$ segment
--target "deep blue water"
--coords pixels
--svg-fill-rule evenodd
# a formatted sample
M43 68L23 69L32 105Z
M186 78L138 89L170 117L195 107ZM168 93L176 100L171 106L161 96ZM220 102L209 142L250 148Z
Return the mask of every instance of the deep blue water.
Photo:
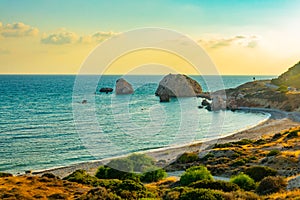
M113 93L107 94L93 93L103 87L115 87L115 81L121 76L102 76L98 83L98 76L82 76L80 90L73 91L74 83L78 83L76 76L70 75L0 75L0 171L6 171L15 173L30 169L37 170L115 156L132 152L192 142L196 140L200 140L223 136L234 131L253 125L266 118L264 114L225 111L211 112L196 107L202 102L200 98L188 98L172 99L170 103L159 103L159 98L153 95L162 76L130 76L125 78L133 85L135 91L134 95L117 96ZM252 76L222 76L225 88L231 88L252 80ZM213 76L206 76L210 91L222 89L222 85L216 83ZM199 76L193 76L202 85L204 90L208 90L203 78ZM256 76L256 79L269 79L273 76ZM87 104L79 103L84 99L88 100ZM96 81L97 85L91 85Z

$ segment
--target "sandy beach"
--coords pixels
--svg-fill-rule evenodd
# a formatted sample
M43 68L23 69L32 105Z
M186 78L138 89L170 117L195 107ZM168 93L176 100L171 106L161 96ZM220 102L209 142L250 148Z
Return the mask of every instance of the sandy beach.
M268 119L261 123L253 127L230 135L225 137L212 140L205 142L195 142L191 144L180 146L170 147L153 150L145 152L141 152L153 157L156 161L162 161L166 163L165 165L172 163L178 156L185 152L201 151L204 152L210 149L214 144L219 143L224 143L236 141L243 139L257 139L261 138L265 135L273 134L296 126L300 126L300 113L296 112L286 112L278 110L273 109L257 108L249 108L243 107L239 110L254 112L265 112L271 115ZM36 175L40 175L46 173L52 173L60 177L64 177L78 169L82 169L86 170L89 174L94 174L99 166L108 162L113 158L103 159L104 160L93 161L75 164L70 166L59 167L40 171L33 171L32 173Z

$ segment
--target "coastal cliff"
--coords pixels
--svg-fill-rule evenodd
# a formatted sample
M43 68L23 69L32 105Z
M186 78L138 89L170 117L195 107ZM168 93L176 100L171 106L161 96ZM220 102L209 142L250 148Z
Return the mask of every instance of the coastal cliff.
M296 88L299 88L298 81L300 84L300 79L296 77L300 77L300 62L286 72L281 75L276 79L270 80L255 81L246 83L233 89L227 89L226 92L227 99L226 103L228 109L235 109L239 107L263 107L267 108L278 109L290 112L293 111L300 111L300 91ZM218 91L213 94L218 95ZM285 83L286 85L281 85ZM273 84L276 83L277 85Z

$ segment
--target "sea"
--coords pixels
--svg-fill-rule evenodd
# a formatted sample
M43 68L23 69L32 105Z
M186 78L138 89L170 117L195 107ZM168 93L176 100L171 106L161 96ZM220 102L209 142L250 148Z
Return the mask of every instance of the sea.
M154 93L164 75L133 75L129 76L115 75L83 75L79 76L73 75L0 75L0 172L22 173L26 170L39 170L69 165L123 155L134 152L147 151L192 143L198 141L205 141L225 136L256 125L269 117L268 113L260 113L223 111L211 112L197 107L201 105L202 99L194 97L188 98L173 98L167 103L160 103L158 97ZM253 80L253 76L190 76L198 81L204 90L209 92L227 88L233 88ZM116 80L122 77L131 83L135 91L133 95L117 95L113 92L108 94L98 92L101 87L115 87ZM274 76L255 76L256 80L270 79Z

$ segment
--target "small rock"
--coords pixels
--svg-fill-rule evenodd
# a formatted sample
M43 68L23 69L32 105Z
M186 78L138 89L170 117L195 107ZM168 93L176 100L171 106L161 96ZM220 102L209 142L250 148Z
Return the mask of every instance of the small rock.
M161 95L160 98L160 102L169 102L170 100L170 99L169 95Z
M104 87L106 88L102 88L98 91L101 92L105 92L107 95L108 93L113 91L113 88Z
M205 99L204 99L201 104L203 106L207 106L211 104Z

